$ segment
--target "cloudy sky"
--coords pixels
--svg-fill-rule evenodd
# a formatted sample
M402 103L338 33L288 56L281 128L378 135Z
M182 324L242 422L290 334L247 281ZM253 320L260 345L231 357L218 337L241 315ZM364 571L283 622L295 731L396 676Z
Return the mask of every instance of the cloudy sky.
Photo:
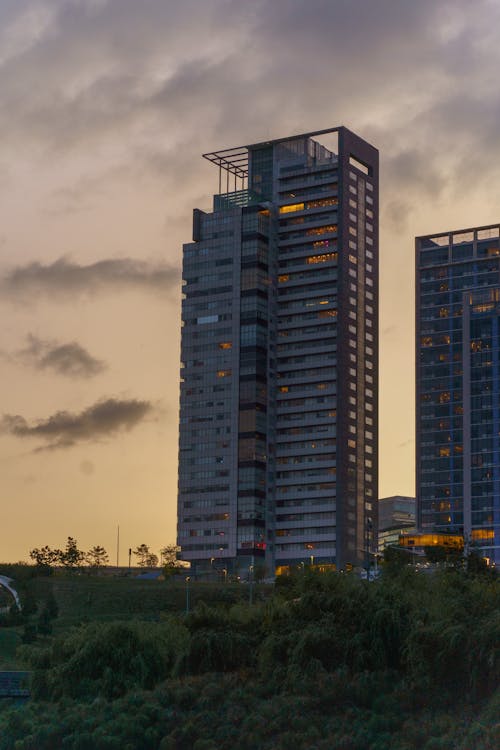
M500 46L500 4L495 0L205 0L2 0L0 5L0 491L1 495L0 560L27 559L29 548L46 544L61 547L69 534L85 549L102 543L115 559L116 527L120 525L122 563L128 547L147 542L154 550L175 540L181 245L190 240L192 207L208 208L217 186L217 169L201 158L202 152L344 124L378 147L381 155L381 364L380 495L414 493L413 236L500 221Z

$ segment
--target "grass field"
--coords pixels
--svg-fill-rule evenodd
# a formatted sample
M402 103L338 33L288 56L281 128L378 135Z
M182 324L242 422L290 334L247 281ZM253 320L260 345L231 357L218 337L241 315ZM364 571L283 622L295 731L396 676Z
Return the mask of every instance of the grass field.
M53 633L57 635L74 626L93 621L107 622L117 620L158 620L168 614L185 612L187 603L186 584L184 580L139 580L133 577L121 577L59 574L53 576L28 578L16 583L22 601L36 602L37 610L27 620L35 624L48 599L54 596L59 615L52 621ZM191 611L201 601L209 605L219 604L225 606L248 600L250 592L248 585L189 582L189 607ZM23 625L15 627L0 627L0 669L22 668L22 664L16 662L16 647L21 641ZM253 590L254 600L262 599L270 593L271 587L260 585Z
M122 578L79 576L53 576L55 577L33 579L29 585L29 590L41 605L52 592L60 612L54 623L56 630L64 629L84 621L95 620L102 621L132 619L157 619L163 614L186 611L186 586L185 582L139 580L132 578ZM189 604L192 609L200 600L210 604L230 605L249 597L248 587L237 584L226 584L189 583ZM263 590L259 589L258 595L263 596Z

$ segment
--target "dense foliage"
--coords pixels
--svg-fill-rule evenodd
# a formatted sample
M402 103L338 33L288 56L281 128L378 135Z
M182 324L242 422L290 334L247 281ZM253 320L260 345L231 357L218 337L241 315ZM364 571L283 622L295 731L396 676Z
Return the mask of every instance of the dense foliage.
M446 570L430 575L416 574L407 568L372 583L351 576L304 573L279 582L274 596L265 603L209 606L201 602L190 615L168 614L157 622L89 623L23 648L22 656L33 671L33 701L21 707L0 708L0 750L51 750L56 747L74 750L117 748L121 750L332 750L493 750L499 746L500 674L500 634L499 583L497 577Z

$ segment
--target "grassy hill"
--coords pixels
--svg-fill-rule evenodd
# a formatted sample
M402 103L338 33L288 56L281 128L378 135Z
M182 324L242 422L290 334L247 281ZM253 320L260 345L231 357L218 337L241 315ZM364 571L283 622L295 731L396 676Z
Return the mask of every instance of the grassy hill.
M28 590L40 604L51 594L55 597L59 613L54 625L60 630L84 621L97 621L128 620L134 618L156 620L163 614L184 612L186 607L186 585L184 581L173 581L141 580L131 577L85 576L58 575L46 578L37 578L29 583ZM226 584L194 583L190 582L189 587L190 608L194 608L202 601L208 604L214 603L229 606L248 597L247 588L237 584ZM263 589L261 586L258 595L262 596Z

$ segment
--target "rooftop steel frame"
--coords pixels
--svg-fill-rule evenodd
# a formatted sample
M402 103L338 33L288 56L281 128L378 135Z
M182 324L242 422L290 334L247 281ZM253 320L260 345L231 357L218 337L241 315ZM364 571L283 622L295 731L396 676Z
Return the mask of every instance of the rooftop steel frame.
M310 138L317 136L338 132L342 129L342 125L337 127L304 133L288 137L266 141L248 145L219 150L202 154L204 158L219 167L219 193L221 192L222 184L222 170L226 171L226 192L229 192L229 175L234 175L234 189L236 192L236 183L237 179L242 179L242 187L244 187L248 176L249 150L256 148L263 147L295 140L302 138Z

